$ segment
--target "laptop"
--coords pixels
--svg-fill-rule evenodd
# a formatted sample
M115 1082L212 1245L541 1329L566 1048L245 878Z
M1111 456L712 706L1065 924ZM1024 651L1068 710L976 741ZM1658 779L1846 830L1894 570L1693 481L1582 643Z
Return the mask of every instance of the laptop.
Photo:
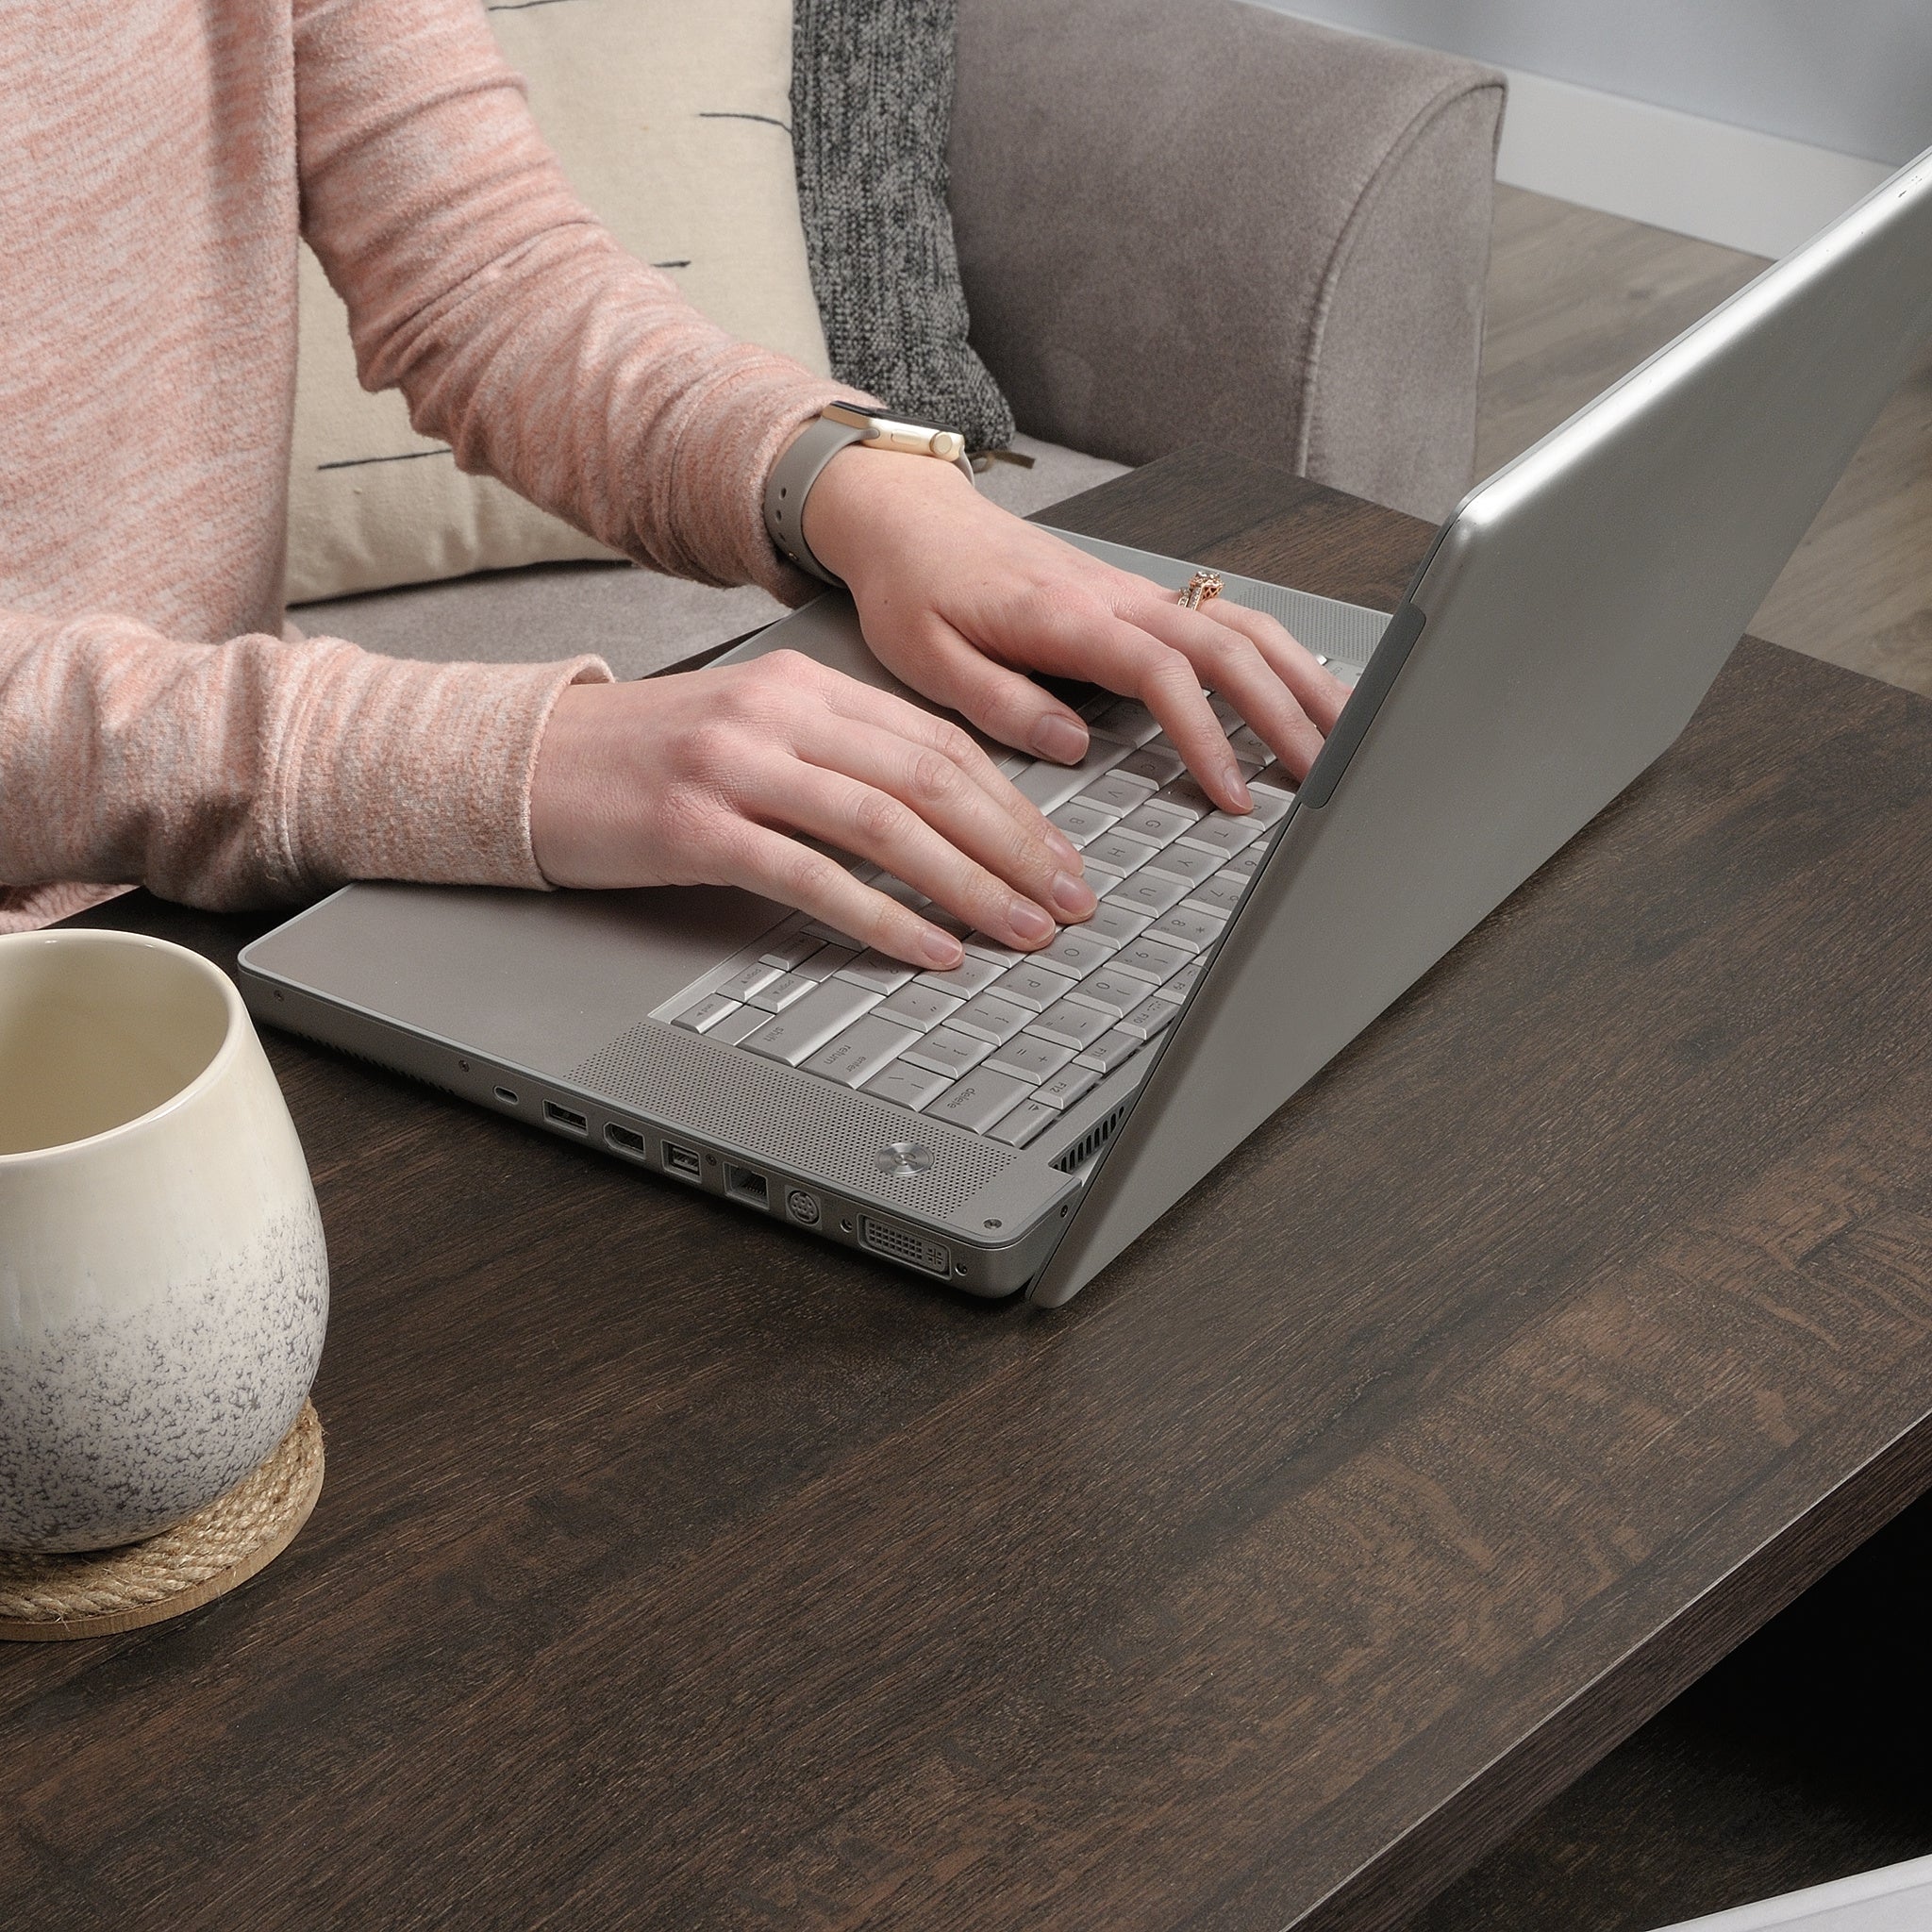
M241 985L257 1017L384 1064L641 1171L975 1294L1065 1304L1662 754L1683 728L1868 428L1932 332L1932 153L1927 153L1466 497L1441 529L1392 615L1224 574L1224 595L1273 612L1355 687L1307 779L1297 786L1225 704L1215 701L1258 806L1251 819L1217 813L1138 705L1091 693L1091 751L1076 769L1007 756L1008 774L1080 844L1099 910L1024 957L972 933L956 972L921 974L783 907L728 888L548 893L370 883L349 886L245 948ZM789 648L908 698L866 651L850 602L835 592L778 622L729 656ZM1067 534L1069 541L1176 589L1196 565Z

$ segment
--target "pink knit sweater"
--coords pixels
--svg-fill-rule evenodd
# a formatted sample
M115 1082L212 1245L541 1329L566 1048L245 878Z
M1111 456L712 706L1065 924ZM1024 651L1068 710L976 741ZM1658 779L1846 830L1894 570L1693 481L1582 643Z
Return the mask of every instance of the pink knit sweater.
M767 469L793 429L837 391L787 359L733 341L693 311L666 278L623 254L574 197L533 125L475 0L20 0L0 11L0 931L46 924L130 882L211 908L275 902L370 875L540 887L528 829L528 791L539 735L561 687L610 675L597 658L511 667L387 660L337 639L280 641L282 551L295 358L297 223L348 304L364 383L402 388L418 428L450 441L463 469L489 472L646 564L686 575L803 593L765 539L758 501Z

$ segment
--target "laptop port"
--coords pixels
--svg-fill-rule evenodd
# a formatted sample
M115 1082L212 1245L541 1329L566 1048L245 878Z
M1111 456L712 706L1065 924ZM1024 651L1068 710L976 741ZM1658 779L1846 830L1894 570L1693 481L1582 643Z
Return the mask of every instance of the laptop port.
M909 1230L877 1221L869 1216L861 1216L859 1225L860 1242L870 1250L908 1266L941 1275L951 1276L951 1253L944 1244Z
M546 1121L570 1132L579 1135L588 1135L588 1122L585 1115L551 1101L545 1101L543 1110Z
M504 1086L499 1085L494 1088L494 1097L501 1103L509 1107L518 1106L519 1096L515 1091Z
M696 1152L668 1141L664 1144L664 1164L667 1170L695 1182L701 1182L701 1160Z
M787 1198L787 1208L791 1218L802 1225L810 1226L816 1225L820 1220L822 1211L820 1202L816 1196L805 1190L794 1189L790 1191Z
M616 1151L627 1157L641 1160L646 1158L646 1144L644 1136L633 1129L613 1123L607 1124L605 1132L607 1142Z
M763 1209L769 1209L769 1191L766 1176L741 1166L727 1166L725 1172L725 1191L728 1197Z

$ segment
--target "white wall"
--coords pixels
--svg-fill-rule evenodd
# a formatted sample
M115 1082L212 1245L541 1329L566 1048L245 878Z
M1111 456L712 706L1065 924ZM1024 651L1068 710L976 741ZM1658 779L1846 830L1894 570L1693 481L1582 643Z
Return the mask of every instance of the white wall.
M1897 165L1932 144L1932 0L1291 0L1283 10L1473 58L1856 157Z
M1785 253L1874 187L1896 165L1932 145L1932 0L1257 0L1304 18L1461 54L1505 69L1512 84L1497 175L1509 183L1770 257Z

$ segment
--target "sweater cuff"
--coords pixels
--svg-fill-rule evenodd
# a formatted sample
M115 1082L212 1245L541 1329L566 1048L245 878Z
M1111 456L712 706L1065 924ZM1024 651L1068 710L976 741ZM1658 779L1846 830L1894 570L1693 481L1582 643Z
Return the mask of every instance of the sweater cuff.
M389 878L548 890L532 851L528 803L541 738L558 695L572 683L612 681L604 660L588 655L543 665L432 663L382 658L336 640L306 645L321 661L285 724L271 772L270 836L280 842L269 864L303 897L353 879Z

